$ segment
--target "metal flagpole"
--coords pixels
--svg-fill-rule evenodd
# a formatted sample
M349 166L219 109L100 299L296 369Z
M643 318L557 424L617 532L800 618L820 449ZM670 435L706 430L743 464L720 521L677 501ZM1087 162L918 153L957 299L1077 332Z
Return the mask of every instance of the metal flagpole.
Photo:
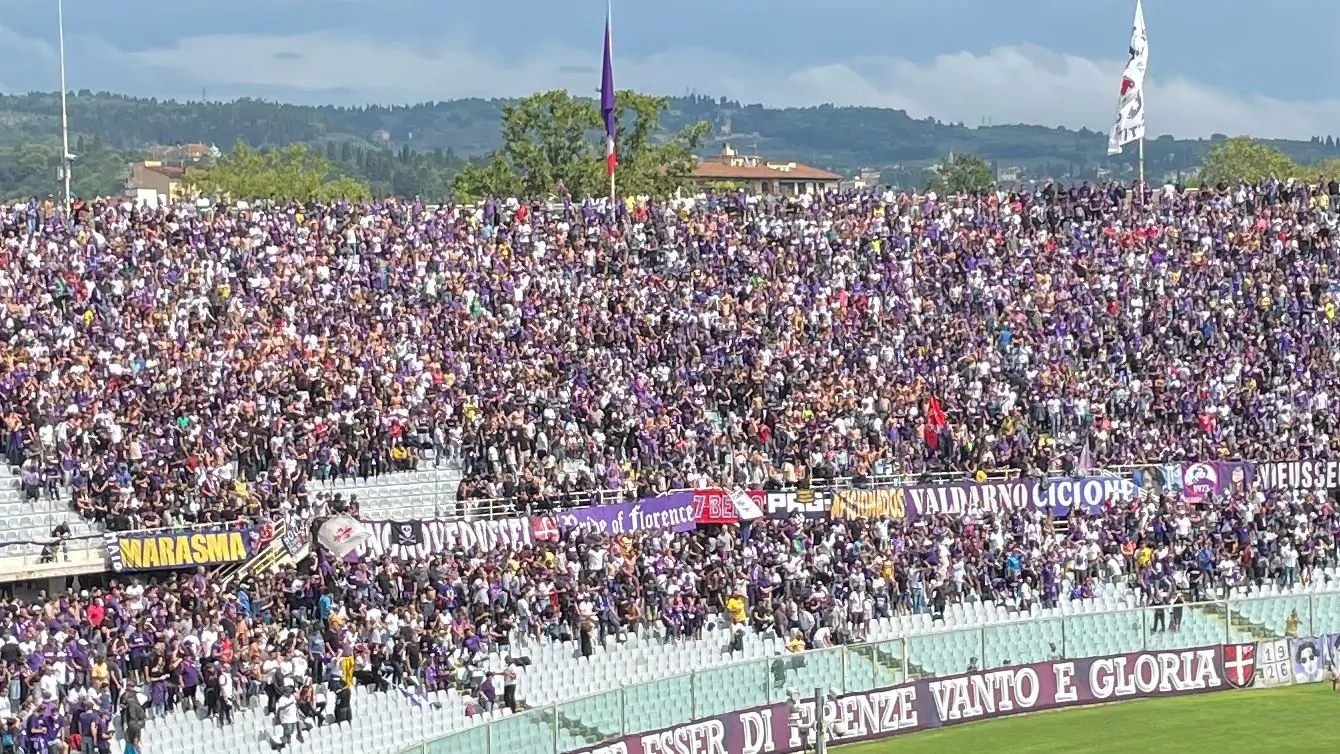
M1141 188L1140 193L1142 206L1145 194L1145 158L1144 154L1145 138L1144 130L1142 127L1138 145L1138 175ZM1145 25L1141 0L1136 1L1136 12L1139 29L1144 33ZM1142 124L1144 119L1144 84L1143 76L1140 85L1141 90L1139 94L1141 102ZM1147 57L1147 33L1144 42L1144 52Z
M610 64L612 65L613 52L612 35L612 0L607 0L607 24L609 28L609 50ZM615 173L617 171L610 171L609 180L609 185L611 205L616 201L616 180ZM618 112L616 106L615 115L615 127L617 135L617 116Z
M1138 143L1138 172L1139 182L1141 186L1141 196L1143 197L1145 178L1145 163L1144 150L1145 140L1142 135Z
M68 217L71 203L70 172L71 161L68 126L65 48L63 21L63 0L57 0L58 20L58 31L60 94L62 142L63 145L62 162L63 197L65 209Z

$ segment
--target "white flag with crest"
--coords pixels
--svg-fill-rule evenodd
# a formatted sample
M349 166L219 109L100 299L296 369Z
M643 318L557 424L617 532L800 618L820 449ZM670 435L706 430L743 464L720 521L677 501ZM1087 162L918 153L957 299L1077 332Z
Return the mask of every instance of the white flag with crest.
M361 522L349 516L341 514L331 517L318 528L317 541L338 559L342 559L354 551L372 535L371 530Z
M762 510L752 497L737 485L729 492L729 498L733 504L740 520L745 521L751 521L760 518L764 515Z
M1147 37L1141 2L1137 0L1132 34L1129 49L1129 58L1122 75L1116 118L1109 137L1108 154L1120 154L1124 145L1144 138L1146 129L1144 101L1144 85L1148 62Z

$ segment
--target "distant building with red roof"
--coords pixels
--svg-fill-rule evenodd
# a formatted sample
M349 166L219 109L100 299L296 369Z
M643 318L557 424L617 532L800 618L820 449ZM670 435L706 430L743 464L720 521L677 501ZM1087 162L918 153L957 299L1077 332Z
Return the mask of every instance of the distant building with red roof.
M727 144L720 155L701 158L690 175L692 181L702 186L727 185L762 194L797 195L837 188L842 179L841 175L800 163L770 161L757 156L741 155Z

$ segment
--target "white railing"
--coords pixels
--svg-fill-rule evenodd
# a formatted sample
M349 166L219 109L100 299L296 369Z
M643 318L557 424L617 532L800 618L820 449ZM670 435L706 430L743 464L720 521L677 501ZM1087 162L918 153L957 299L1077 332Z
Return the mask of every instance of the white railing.
M1058 659L1187 648L1285 637L1290 612L1295 616L1292 636L1315 636L1340 631L1340 591L1211 601L1180 606L1183 616L1214 622L1215 633L1168 630L1172 606L1046 615L989 623L959 630L908 634L895 638L703 668L684 674L625 686L500 718L404 749L403 754L555 754L739 710L785 701L788 689L829 688L844 694L891 686L919 678L962 674L973 664L977 670ZM939 667L934 664L948 646L963 664ZM1101 651L1094 652L1094 632L1101 632ZM1269 616L1269 623L1258 623L1244 615ZM730 694L706 693L728 687Z

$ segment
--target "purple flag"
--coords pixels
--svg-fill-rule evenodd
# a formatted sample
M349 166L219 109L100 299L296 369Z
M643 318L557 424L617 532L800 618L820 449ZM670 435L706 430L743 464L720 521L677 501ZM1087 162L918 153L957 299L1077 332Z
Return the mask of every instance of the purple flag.
M607 174L613 177L617 161L615 147L616 124L615 119L615 94L612 67L612 24L611 15L608 11L605 28L602 78L600 107L605 129L606 143L606 158Z

